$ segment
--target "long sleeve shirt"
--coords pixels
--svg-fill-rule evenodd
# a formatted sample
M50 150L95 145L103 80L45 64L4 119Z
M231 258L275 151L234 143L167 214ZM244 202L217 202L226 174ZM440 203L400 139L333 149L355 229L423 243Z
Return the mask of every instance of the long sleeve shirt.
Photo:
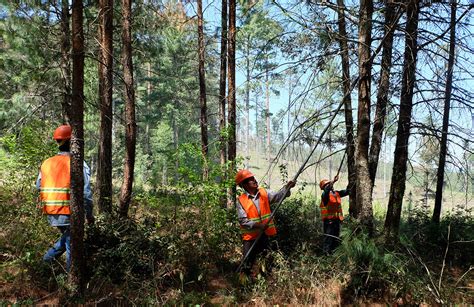
M90 168L84 160L83 170L84 180L84 205L85 213L87 217L91 217L93 214L93 210L92 193L90 181L91 176L90 175ZM48 221L51 226L66 226L70 225L70 215L48 215ZM41 172L39 172L36 182L36 188L40 191L41 183ZM70 155L70 152L59 152L58 155Z
M330 194L329 193L333 192L334 194L334 191L330 185L326 186L322 193L322 194L321 198L324 205L325 205L328 203ZM339 190L337 191L339 194L341 198L346 196L349 195L350 191L350 190L346 188L345 190Z
M256 223L255 221L250 221L247 216L247 215L239 199L236 206L237 210L238 218L240 225L248 229L252 229ZM268 198L270 206L273 204L277 203L281 200L291 195L290 190L285 196L285 186L278 191L279 192L274 192L267 189ZM260 194L258 191L255 196L245 191L245 193L255 206L260 215Z

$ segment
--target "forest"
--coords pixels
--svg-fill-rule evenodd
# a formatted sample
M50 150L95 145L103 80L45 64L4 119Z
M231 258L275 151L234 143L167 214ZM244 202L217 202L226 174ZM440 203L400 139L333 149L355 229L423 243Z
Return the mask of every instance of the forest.
M68 304L149 305L370 305L474 305L474 31L473 0L210 0L53 0L19 1L0 0L0 267L0 305L64 305ZM250 261L245 234L252 230L258 236L251 248L268 239L269 251L260 253L251 275L245 275L241 265ZM53 157L67 158L66 186L50 185L47 163ZM336 236L327 234L326 188L335 187L328 201L339 203ZM48 202L61 202L61 214L48 211ZM61 252L48 260L46 255L61 241ZM259 195L249 192L248 179L258 185ZM329 252L324 247L329 236L337 246ZM242 213L250 220L262 227L244 225ZM67 136L58 136L64 127L70 129ZM62 216L68 223L51 223ZM255 217L247 204L257 208Z

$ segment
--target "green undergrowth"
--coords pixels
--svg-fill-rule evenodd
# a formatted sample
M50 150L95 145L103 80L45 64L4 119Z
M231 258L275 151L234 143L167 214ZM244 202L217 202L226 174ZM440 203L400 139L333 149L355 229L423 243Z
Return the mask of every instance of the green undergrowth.
M276 216L278 234L269 257L260 262L261 274L249 284L241 285L236 270L241 258L241 242L235 210L221 207L222 187L212 183L201 184L197 179L182 185L161 187L148 192L144 190L134 196L128 219L121 219L115 215L97 215L96 224L86 226L85 249L87 268L86 302L90 303L151 305L176 304L311 304L315 305L364 304L474 304L472 263L474 232L473 213L461 209L443 218L439 225L431 224L429 213L422 208L414 208L410 215L402 219L399 242L385 242L383 235L383 220L376 214L377 235L370 239L354 220L348 219L342 224L342 245L331 255L323 254L321 248L321 224L316 200L310 196L296 193L284 202ZM48 225L45 218L36 207L34 183L39 162L50 154L51 149L40 144L33 146L19 146L19 141L12 136L4 141L0 158L1 171L0 236L0 304L65 304L64 297L68 290L63 258L49 266L41 261L43 254L59 236L59 232ZM34 143L39 139L31 135L28 142Z
M205 202L205 191L188 198L182 195L178 198L162 197L141 195L135 199L131 218L123 220L115 216L98 216L95 225L86 227L86 253L88 268L87 301L94 302L145 304L222 304L245 303L332 304L356 304L367 302L411 304L455 302L465 304L473 303L472 292L467 288L472 279L472 272L468 272L472 259L472 246L467 241L472 240L472 219L465 215L445 217L439 227L434 227L427 217L403 222L401 243L385 245L382 235L372 239L359 229L355 221L346 221L342 227L342 243L332 256L323 254L320 247L321 239L320 222L315 220L314 203L296 195L286 201L277 217L278 235L271 258L266 261L261 276L246 286L240 286L235 270L239 263L241 246L235 212ZM8 240L2 236L3 261L1 277L2 283L11 285L10 292L4 287L1 294L5 302L36 302L49 293L62 293L67 290L66 275L60 265L64 259L52 267L41 262L42 255L59 234L44 222L44 217L20 208L34 204L26 202L11 208L2 206L2 212L10 212L10 224L2 217L3 232L8 234ZM21 290L26 285L35 291Z

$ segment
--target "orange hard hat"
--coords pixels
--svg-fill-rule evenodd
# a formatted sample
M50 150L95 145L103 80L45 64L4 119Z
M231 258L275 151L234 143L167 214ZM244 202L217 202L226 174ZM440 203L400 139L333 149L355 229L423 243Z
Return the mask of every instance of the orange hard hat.
M330 180L326 179L322 179L324 180L321 180L319 185L321 189L324 189L324 186L329 183L330 183Z
M72 131L71 126L67 125L61 125L54 131L53 138L55 140L67 140L71 139L71 133Z
M254 177L254 174L248 170L246 169L245 169L238 171L238 173L236 174L235 181L236 185L238 185L244 181L244 180L249 178Z

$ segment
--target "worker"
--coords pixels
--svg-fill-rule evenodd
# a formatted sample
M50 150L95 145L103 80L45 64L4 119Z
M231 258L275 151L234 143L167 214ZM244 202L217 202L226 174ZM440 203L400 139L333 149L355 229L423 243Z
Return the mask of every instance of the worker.
M332 181L326 179L320 180L320 187L323 191L321 197L320 210L321 208L321 216L323 223L323 231L324 235L323 240L323 251L328 254L332 253L339 244L340 242L340 225L343 220L343 214L341 202L341 198L349 195L349 189L344 190L334 191L333 187L334 183L338 181L339 178L337 174Z
M71 262L70 243L70 193L71 183L70 160L70 150L71 128L69 125L61 125L54 131L53 138L57 143L59 148L59 153L43 162L35 185L40 192L40 197L43 213L47 215L48 221L50 225L59 229L61 236L57 242L46 253L43 258L44 261L50 263L55 259L59 257L66 251L66 268L69 272ZM84 161L83 173L84 175L84 205L87 222L91 225L94 221L92 209L92 193L90 185L90 169Z
M241 272L241 283L249 277L254 278L258 276L258 268L252 272L252 267L254 266L257 256L260 254L266 253L269 248L269 237L276 235L277 231L274 221L269 219L271 212L270 205L277 203L290 195L290 189L295 186L295 181L290 181L276 193L263 188L259 188L258 183L253 173L248 170L244 169L238 172L235 178L236 185L240 186L245 191L238 197L237 208L238 218L240 226L243 243L243 258L248 253L260 233L263 232L261 238L257 241L256 245L248 256Z

